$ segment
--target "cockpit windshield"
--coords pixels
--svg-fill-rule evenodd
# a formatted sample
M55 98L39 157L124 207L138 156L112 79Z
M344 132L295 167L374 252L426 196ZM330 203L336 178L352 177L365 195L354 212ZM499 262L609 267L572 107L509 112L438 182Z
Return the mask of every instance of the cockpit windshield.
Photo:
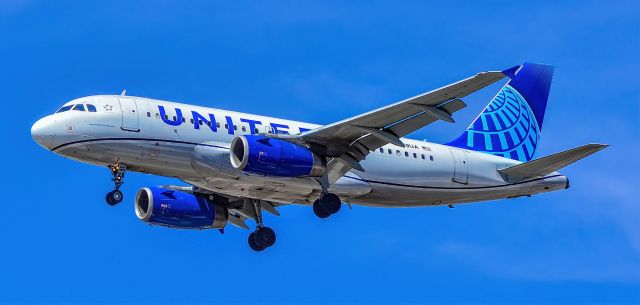
M74 106L72 105L66 105L68 106L64 106L59 109L56 113L59 113L68 111Z
M92 104L70 104L72 105L67 105L60 108L56 113L58 113L65 112L70 110L81 111L95 112L97 111L96 107Z

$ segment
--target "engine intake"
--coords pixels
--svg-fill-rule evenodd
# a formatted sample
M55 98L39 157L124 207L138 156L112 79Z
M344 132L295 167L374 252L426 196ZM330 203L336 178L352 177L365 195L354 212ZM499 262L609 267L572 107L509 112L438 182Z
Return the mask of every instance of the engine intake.
M206 195L189 193L175 190L171 190L157 187L146 187L139 190L136 195L135 202L135 212L137 217L144 222L154 225L185 229L197 229L222 228L227 224L228 216L228 212L226 208L208 199Z
M236 136L230 145L230 160L233 168L247 172L271 176L288 177L318 177L322 175L325 169L325 165L323 159L312 152L306 147L278 139L256 135Z

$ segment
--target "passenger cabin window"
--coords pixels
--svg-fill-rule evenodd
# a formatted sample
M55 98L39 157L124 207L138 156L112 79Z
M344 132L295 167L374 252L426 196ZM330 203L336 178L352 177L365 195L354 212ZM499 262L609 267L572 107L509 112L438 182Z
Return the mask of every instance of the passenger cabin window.
M379 149L380 153L384 153L384 149L382 148Z
M425 160L425 155L423 154L421 154L421 159L424 160Z
M396 150L396 155L398 156L402 155L401 154L400 150Z
M90 112L95 112L97 111L95 106L91 104L87 104L86 107L87 105L87 110Z
M56 113L59 113L68 111L74 106L72 105L67 105L69 106L64 106L59 109Z
M430 161L434 161L434 158L431 154L429 157Z
M73 108L73 110L80 111L85 111L84 105L82 104L76 104Z
M392 154L392 150L390 149L388 149L388 154Z
M417 153L414 152L413 155L414 158L417 158Z
M241 126L243 127L241 128L243 132L246 132L246 127L245 126Z
M147 112L147 117L151 117L151 113L149 112Z
M406 150L404 154L405 154L405 157L408 157L409 155L409 154Z

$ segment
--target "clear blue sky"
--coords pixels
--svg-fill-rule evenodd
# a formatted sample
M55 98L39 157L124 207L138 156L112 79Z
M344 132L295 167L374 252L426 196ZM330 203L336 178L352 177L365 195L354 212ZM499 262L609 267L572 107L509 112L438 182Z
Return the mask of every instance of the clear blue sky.
M640 6L637 1L496 2L441 4L414 2L388 2L224 1L235 5L194 1L114 1L98 2L2 0L0 4L0 86L5 109L2 150L4 194L0 204L0 303L91 303L156 304L160 303L371 304L414 303L453 304L640 304L640 193L639 189L640 121ZM266 222L278 232L278 245L258 255L247 248L245 231L230 227L224 236L214 231L180 231L146 226L135 218L131 200L138 187L178 182L170 179L129 173L124 186L126 201L113 209L104 203L104 193L111 189L108 169L74 162L43 150L30 138L30 125L68 100L92 94L116 94L126 88L130 94L320 123L330 123L460 79L479 71L509 68L526 60L557 65L538 154L544 155L594 141L613 145L608 149L564 170L571 177L572 189L528 198L443 208L389 209L354 207L324 221L315 218L310 208L295 206L281 208L282 217L267 216ZM411 136L442 143L458 135L497 91L497 84L466 99L469 108L456 114L457 124L435 123Z

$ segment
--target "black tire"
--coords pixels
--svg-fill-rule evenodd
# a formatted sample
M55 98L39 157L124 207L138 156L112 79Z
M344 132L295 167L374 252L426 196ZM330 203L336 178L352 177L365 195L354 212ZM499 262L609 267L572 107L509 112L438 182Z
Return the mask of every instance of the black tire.
M337 213L340 209L342 204L340 199L337 195L330 193L323 195L319 200L319 203L323 210L331 215Z
M111 206L115 206L117 203L114 201L113 200L112 194L113 190L112 192L108 192L105 197L106 203Z
M330 216L331 214L326 212L319 203L319 200L316 200L313 205L313 211L315 215L319 218L324 219Z
M254 239L256 243L257 244L265 248L271 247L271 246L275 244L276 240L276 236L275 231L268 227L260 227L262 228L258 228L255 232Z
M114 202L117 204L121 202L122 202L123 198L123 194L122 192L118 190L115 190L111 192L111 196Z
M257 244L255 238L255 233L253 232L249 235L248 239L248 243L251 249L257 252L260 252L266 249L266 247L263 247Z

